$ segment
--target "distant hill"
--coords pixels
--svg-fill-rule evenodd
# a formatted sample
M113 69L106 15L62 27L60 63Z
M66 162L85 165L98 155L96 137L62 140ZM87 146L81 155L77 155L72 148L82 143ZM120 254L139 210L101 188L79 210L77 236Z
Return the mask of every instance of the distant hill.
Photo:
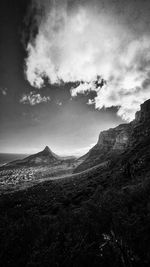
M73 157L61 157L56 154L47 146L42 151L35 154L29 156L23 159L18 160L10 162L4 166L7 168L10 167L10 168L15 167L25 167L45 165L56 165L60 164L65 161L74 161L75 158Z

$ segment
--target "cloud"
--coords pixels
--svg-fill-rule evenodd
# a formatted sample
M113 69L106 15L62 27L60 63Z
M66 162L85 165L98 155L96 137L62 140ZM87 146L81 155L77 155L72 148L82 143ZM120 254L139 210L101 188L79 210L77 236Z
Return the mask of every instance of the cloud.
M97 14L96 10L94 11L87 7L79 6L75 12L67 12L66 8L59 5L51 7L47 16L39 26L39 32L34 43L29 43L27 47L28 57L26 61L26 73L28 81L34 86L40 88L44 83L44 77L48 77L51 83L58 83L62 80L65 82L74 82L82 80L90 82L97 75L102 75L106 80L109 75L111 65L115 60L117 54L116 49L119 49L121 39L124 40L126 35L122 33L122 28L116 24L113 18L104 16L103 14Z
M114 64L114 70L112 65L111 74L108 78L107 83L102 86L96 86L94 82L88 83L83 83L71 90L72 96L76 96L79 93L84 93L91 90L96 91L97 95L92 103L89 100L89 104L95 104L96 109L100 109L103 107L107 107L118 106L118 115L124 119L129 121L133 119L136 111L139 110L141 103L150 98L150 37L143 37L136 41L132 41L118 58L117 60L117 64Z
M59 100L57 100L56 103L58 106L62 106L62 102Z
M80 84L75 87L72 87L70 91L71 92L71 96L74 97L78 95L76 94L83 94L87 92L88 93L89 91L93 91L98 92L100 87L101 89L106 83L106 82L102 77L97 75L97 77L91 81L89 82L83 82L83 81L79 83Z
M44 10L41 16L37 21L38 25L38 32L35 38L32 37L27 46L27 50L28 56L26 60L26 77L32 86L40 88L44 85L45 77L52 84L64 82L77 82L80 84L70 90L73 97L80 93L84 93L88 91L93 90L97 92L94 102L96 108L118 106L118 115L127 120L133 119L135 112L138 110L141 103L150 97L149 93L150 59L150 36L146 26L150 24L149 14L147 13L148 5L148 0L141 5L139 0L135 6L134 1L118 1L116 5L114 1L108 0L104 2L95 0L91 1L65 1L61 0L53 1L37 1L33 0L38 10ZM95 84L98 76L108 82L102 86Z
M47 96L42 97L40 94L35 94L32 92L29 93L31 94L24 94L20 100L20 103L24 104L28 104L32 106L36 105L41 103L50 101L50 97L49 96L45 97Z
M0 91L3 96L6 96L7 94L7 88L0 88Z

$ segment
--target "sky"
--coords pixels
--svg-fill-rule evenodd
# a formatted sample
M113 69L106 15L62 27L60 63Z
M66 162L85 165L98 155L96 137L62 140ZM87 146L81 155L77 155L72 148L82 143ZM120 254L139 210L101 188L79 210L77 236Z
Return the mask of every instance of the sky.
M39 151L47 145L56 153L60 155L74 155L79 156L84 154L97 142L99 133L103 130L116 126L121 123L129 122L134 119L135 112L139 110L141 103L150 98L150 2L146 0L92 0L5 0L1 0L0 5L0 126L0 152L13 153L34 153Z

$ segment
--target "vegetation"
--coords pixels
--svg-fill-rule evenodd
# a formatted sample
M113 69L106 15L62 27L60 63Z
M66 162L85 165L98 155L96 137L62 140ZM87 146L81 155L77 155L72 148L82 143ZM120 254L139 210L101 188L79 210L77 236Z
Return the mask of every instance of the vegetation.
M149 266L150 262L150 190L149 169L147 163L149 159L149 147L145 143L145 152L141 147L136 149L136 155L132 153L128 155L128 161L126 154L116 161L116 166L113 162L106 170L98 169L82 176L81 174L76 178L71 178L47 182L35 186L31 188L6 195L1 195L0 202L0 228L1 244L0 251L1 266L23 266L34 267L59 266L63 267L78 266L105 266L109 267L130 266ZM141 153L145 156L141 161Z

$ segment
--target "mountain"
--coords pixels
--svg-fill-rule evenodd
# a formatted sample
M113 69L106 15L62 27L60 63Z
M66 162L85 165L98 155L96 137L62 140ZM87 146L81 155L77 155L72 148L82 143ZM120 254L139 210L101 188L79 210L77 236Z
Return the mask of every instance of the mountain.
M41 266L45 267L50 266L58 266L67 267L76 266L81 267L85 266L118 267L150 267L150 164L150 99L141 105L141 110L137 113L134 121L128 124L124 124L117 127L101 133L96 146L80 159L85 161L84 166L88 167L87 160L91 165L90 158L96 158L100 165L109 162L106 168L96 167L75 175L66 179L52 180L42 182L31 187L12 192L8 190L6 194L2 193L0 196L0 206L1 210L0 214L1 248L0 260L3 266L30 266L34 267ZM44 153L50 152L47 148Z
M136 143L141 141L141 139L146 137L149 132L149 127L148 129L150 118L150 100L148 100L141 105L141 110L137 112L135 116L135 120L130 123L124 124L122 124L114 128L101 132L97 143L87 154L78 159L79 163L81 163L75 170L74 172L80 172L100 164L103 165L101 166L106 165L113 159L113 160L117 157L122 154L130 148ZM144 124L146 121L146 125Z
M51 150L48 146L46 146L43 151L40 152L27 157L21 160L17 160L9 163L4 166L7 167L14 167L31 166L49 165L56 165L61 164L62 161L69 160L73 160L73 158L68 158L70 157L64 158L66 157L61 157L57 155L53 152Z
M78 161L80 162L81 160L81 164L75 169L75 172L80 172L97 165L99 164L103 164L103 165L107 164L108 161L120 154L126 149L129 144L129 142L131 134L132 129L130 124L122 124L114 128L112 128L106 131L101 132L97 143L92 149L90 149L88 153L80 158Z

